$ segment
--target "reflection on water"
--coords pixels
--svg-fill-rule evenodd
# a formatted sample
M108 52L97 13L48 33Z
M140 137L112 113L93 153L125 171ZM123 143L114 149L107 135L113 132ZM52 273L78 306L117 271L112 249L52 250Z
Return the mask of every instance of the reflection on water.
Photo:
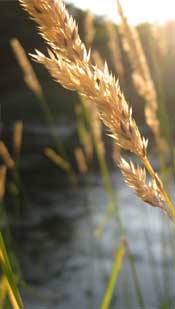
M120 241L120 237L117 225L114 217L109 221L100 239L95 239L94 232L104 215L108 201L104 191L101 176L96 174L88 174L83 180L79 188L71 189L66 183L66 177L46 158L42 154L42 150L51 138L46 129L39 135L38 129L27 126L25 130L25 134L21 164L22 178L29 203L21 220L11 219L11 228L15 241L16 249L26 286L22 288L22 295L26 309L54 309L58 308L65 309L75 308L90 309L96 309L100 307L114 260L114 255ZM175 304L170 306L169 301L174 299L175 283L174 269L175 265L175 256L174 233L172 233L169 221L160 211L142 203L124 183L119 173L113 171L111 175L123 222L126 228L141 286L146 308L160 308L160 305L168 303L168 305L161 308L175 308ZM138 308L134 284L132 279L130 266L126 257L116 286L111 308Z
M77 189L57 189L56 182L53 178L48 180L49 186L45 183L44 189L35 186L30 188L30 196L33 198L26 217L22 223L15 224L13 228L18 245L18 253L24 277L29 287L22 289L24 302L27 309L62 308L66 309L73 308L93 309L100 308L102 298L113 263L115 251L119 243L120 238L115 220L111 219L100 239L96 240L93 234L94 229L99 223L105 211L107 202L100 176L90 175L87 179L88 186L83 185ZM140 280L145 302L148 308L158 308L159 304L173 298L175 285L174 278L174 243L169 240L169 223L159 211L141 203L123 183L116 172L112 175L118 196L123 221L127 229L128 235ZM136 300L134 287L127 258L125 260L122 271L120 274L115 291L111 308L127 308L126 295L132 308L138 308Z

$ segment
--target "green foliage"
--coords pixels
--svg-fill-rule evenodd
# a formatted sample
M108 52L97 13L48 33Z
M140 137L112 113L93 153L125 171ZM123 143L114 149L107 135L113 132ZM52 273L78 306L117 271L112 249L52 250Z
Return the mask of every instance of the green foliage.
M3 282L6 286L9 297L10 300L13 307L13 308L17 309L23 308L23 305L19 291L16 283L15 276L12 270L9 260L2 235L2 233L0 233L0 264L2 268L5 278L3 278Z

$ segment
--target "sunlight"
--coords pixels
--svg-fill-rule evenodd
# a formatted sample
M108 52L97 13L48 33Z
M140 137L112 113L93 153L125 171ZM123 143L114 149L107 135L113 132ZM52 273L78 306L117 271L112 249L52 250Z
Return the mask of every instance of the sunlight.
M170 19L175 19L175 2L171 0L162 1L158 0L153 0L155 1L149 0L120 0L124 8L128 18L131 23L136 24L146 21L154 22L159 23L163 23ZM98 15L104 15L118 23L119 19L116 9L116 0L101 1L87 0L69 0L66 2L72 3L76 6L85 9L90 9L94 13Z

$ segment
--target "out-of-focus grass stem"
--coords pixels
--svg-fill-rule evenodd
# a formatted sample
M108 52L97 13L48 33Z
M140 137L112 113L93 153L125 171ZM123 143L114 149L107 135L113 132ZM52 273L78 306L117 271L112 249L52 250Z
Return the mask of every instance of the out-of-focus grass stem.
M22 309L23 307L22 299L21 298L18 288L16 284L15 276L13 273L9 260L7 252L5 246L2 234L0 231L0 264L1 266L6 279L7 288L9 297L11 304L14 309Z
M44 114L45 120L47 123L49 127L52 137L56 150L67 162L68 160L68 158L63 144L58 136L56 138L55 133L55 131L53 126L54 122L53 116L51 112L47 102L43 93L41 95L37 97ZM67 174L70 181L74 186L77 182L76 176L72 167L70 163L69 164L69 170L67 170Z
M93 138L94 146L98 159L104 183L104 185L109 196L109 198L111 202L109 205L110 209L112 208L114 211L115 209L114 214L119 230L121 236L126 235L126 232L124 227L122 221L119 211L119 210L113 190L111 182L107 165L103 152L100 151L95 137L94 130L90 117L89 113L82 101L81 101L83 106L85 118L91 129ZM136 295L137 296L138 304L144 309L144 302L141 289L139 280L137 272L135 265L134 258L131 251L130 247L128 242L127 249L127 254L131 269L133 279L135 287Z
M124 259L125 251L125 245L122 243L118 249L117 248L115 260L111 274L108 285L106 291L104 295L104 298L102 304L101 309L108 309L110 305L112 298L115 285L118 278L119 273L121 269L123 260Z
M27 86L35 95L40 105L44 115L45 120L48 125L55 145L56 149L62 157L63 156L68 162L66 152L64 146L61 141L60 138L55 136L55 131L53 126L54 122L54 120L48 104L43 92L43 90L39 81L29 60L24 49L20 43L16 38L15 38L10 41L10 43L12 48L15 56L22 71L24 75L24 80ZM75 174L73 169L71 165L70 168L67 172L68 177L71 182L71 183L75 185L77 183Z

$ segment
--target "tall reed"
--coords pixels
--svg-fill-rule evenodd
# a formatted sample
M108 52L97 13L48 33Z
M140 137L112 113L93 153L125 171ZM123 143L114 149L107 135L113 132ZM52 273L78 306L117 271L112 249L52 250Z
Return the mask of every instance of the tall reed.
M118 278L118 276L122 266L124 257L126 252L126 244L125 240L124 240L119 247L116 252L115 260L109 281L104 297L101 307L101 309L108 309L110 305L112 299L114 288Z
M20 212L23 208L25 204L26 195L22 182L18 167L19 161L18 162L19 157L19 154L13 158L12 157L7 147L3 141L1 139L0 142L0 156L1 158L4 162L6 166L10 171L12 175L15 186L17 189L16 209L20 214ZM13 144L15 148L17 145L17 140L13 140ZM18 142L18 148L19 146L19 140ZM16 138L15 134L14 137ZM16 142L16 146L15 144Z
M67 47L72 54L71 59L79 62L78 55L83 60L87 57L87 52L78 35L77 30L75 23L72 18L70 18L62 2L58 1L55 5L55 7L49 5L50 2L46 1L44 6L48 15L50 18L55 11L56 15L56 19L51 19L51 25L54 26L50 33L50 23L49 19L45 20L43 26L47 28L51 36L50 39L51 39L50 43L55 41L54 37L54 33L53 29L57 29L61 30L62 26L65 32L66 30L69 40L74 44L75 41L77 41L78 45L74 47L72 47L67 44L67 40L63 36L61 40L64 47L64 51L66 52ZM144 303L137 274L134 262L134 260L130 249L128 245L127 252L128 257L130 264L133 277L134 284L136 289L136 293L139 305L144 308ZM119 230L121 235L125 235L126 233L125 229L123 225L117 209L116 208L115 216L118 224ZM32 12L34 7L34 13L40 12L43 7L41 2L39 3L41 8L36 7L36 2L31 3L27 2L20 2L28 11L28 5L32 4ZM103 169L103 173L106 173L106 167L103 163L101 167ZM97 75L93 82L100 82L100 78L99 80ZM65 24L67 28L67 23L70 24L67 31L63 25ZM90 64L91 68L97 68ZM56 33L56 37L58 37L58 33ZM62 25L61 27L60 21L61 21ZM100 69L99 72L103 72ZM93 96L91 99L94 100ZM51 10L53 12L48 12ZM88 60L90 59L88 56ZM64 77L64 73L62 76ZM113 204L113 197L112 202ZM73 24L73 30L72 28ZM111 190L111 188L108 189ZM61 13L60 11L61 8ZM89 96L88 99L89 101Z
M148 34L149 38L148 43L148 49L150 53L151 61L155 78L155 84L157 92L158 101L159 105L158 114L160 120L160 124L161 134L164 136L169 146L168 148L166 144L164 146L164 150L163 152L165 157L169 159L169 158L174 155L170 152L170 149L172 153L173 137L173 133L172 126L166 104L167 102L167 97L164 84L165 81L163 75L163 69L165 59L166 51L166 47L162 37L160 36L162 35L157 33L162 31L161 30L160 26L158 29L152 26L148 30ZM157 29L156 33L155 29Z
M124 67L123 65L121 52L119 44L119 38L117 34L117 30L116 30L114 25L109 21L108 20L105 24L108 36L108 45L111 57L115 71L121 81L124 77Z
M21 152L22 145L23 139L23 128L24 130L23 122L21 121L17 121L14 126L13 133L13 140L14 156L15 156L17 161L19 160L19 156Z
M67 161L68 161L67 154L65 150L64 146L60 139L60 138L55 136L55 131L53 126L54 124L54 119L44 94L43 90L39 81L29 60L26 54L24 49L18 39L14 38L10 42L12 48L15 56L23 73L24 76L24 80L29 89L34 93L41 107L44 114L45 119L49 127L53 140L55 146L58 153ZM76 177L73 169L71 165L70 164L70 168L66 171L71 182L74 184L76 183Z
M95 34L94 21L94 17L90 11L88 11L85 13L84 22L84 26L85 38L85 42L88 49L91 48L93 43Z
M78 102L75 106L76 121L77 125L77 130L80 143L83 148L88 162L91 161L92 161L94 152L93 145L92 134L87 126L85 119L83 108L83 106L82 104Z
M168 59L167 49L166 42L165 44L165 39L162 34L162 30L161 26L150 26L148 34L149 35L148 46L150 53L153 69L154 73L156 77L155 79L155 83L157 91L159 104L159 117L160 121L161 131L169 142L171 147L172 141L172 130L170 120L167 111L166 101L167 99L165 91L163 73L163 66L166 56Z
M149 126L154 136L159 152L160 153L165 150L166 151L168 146L164 139L161 136L160 126L160 122L158 118L158 108L159 106L157 94L155 86L151 76L150 70L144 53L139 36L136 29L128 23L127 19L124 13L120 0L117 0L118 10L121 21L120 29L123 39L123 45L127 53L132 69L132 77L135 87L138 92L144 99L146 103L145 108L145 116L147 125Z
M79 171L81 174L85 174L86 173L88 169L86 161L85 156L82 149L80 148L82 147L76 147L74 150L74 154L77 164Z
M86 50L85 46L81 41L78 33L78 29L73 19L69 15L65 8L62 1L56 1L51 7L50 0L39 1L33 0L29 1L25 0L20 0L21 4L36 21L40 26L40 31L42 36L50 47L48 51L49 56L45 56L40 52L36 50L36 55L33 55L33 59L42 64L46 67L54 79L68 89L77 91L87 99L98 107L100 117L111 133L112 137L120 147L133 153L139 158L152 178L152 182L146 187L144 174L146 170L135 169L133 165L129 165L123 160L120 161L119 166L124 172L127 182L132 186L136 176L140 179L142 183L135 183L134 187L140 197L156 207L167 209L170 215L175 216L175 211L171 201L165 190L159 177L155 172L147 156L147 148L148 142L145 138L141 136L140 132L132 116L132 110L128 105L121 91L118 83L109 71L106 63L103 71L92 65L90 61L90 53ZM145 190L149 193L146 199L143 193ZM156 126L156 120L154 126Z
M72 17L70 17L62 1L40 0L19 0L24 8L35 20L39 25L40 32L42 36L46 41L49 47L48 52L49 56L44 55L38 51L33 55L33 59L45 66L55 80L67 89L79 92L83 96L89 101L97 106L100 117L110 132L111 137L115 139L117 145L122 149L128 150L138 158L144 166L144 168L140 167L121 159L118 164L127 182L135 191L141 199L150 205L161 209L171 217L175 217L175 211L171 201L165 190L159 177L153 168L148 158L147 151L148 141L142 136L132 115L132 110L127 103L120 89L119 84L109 71L106 63L103 71L96 66L92 65L90 61L90 52L87 51L78 34L78 28ZM146 170L151 175L151 180L148 184L146 180ZM144 307L142 296L139 294L139 300L140 306ZM132 263L132 268L137 283L138 291L139 288L134 266ZM119 219L119 226L120 230L124 231L122 224ZM133 257L128 250L131 262L133 262Z
M100 167L104 183L105 189L108 194L110 202L108 208L108 213L111 212L112 208L115 209L117 205L117 201L114 195L111 181L107 164L105 156L105 147L102 136L103 132L102 125L98 116L98 111L96 106L86 99L81 96L80 98L83 105L85 117L87 123L90 128L93 140L95 150ZM85 32L85 43L88 48L91 47L94 40L95 33L94 24L94 19L91 14L87 11L84 24ZM95 62L96 66L97 65L96 61L102 63L101 56L96 50L94 55L92 52L92 58ZM102 231L104 226L103 221L101 226L100 231Z
M10 301L13 308L14 309L22 309L23 307L22 299L21 298L16 282L15 276L12 269L10 264L8 255L6 250L5 245L2 234L0 231L0 265L3 271L4 275L4 281L3 283L5 284Z
M2 223L5 218L4 217L5 206L4 205L3 200L5 193L6 183L7 167L7 166L3 164L3 165L0 166L0 223Z
M6 296L8 295L12 306L15 309L19 308L23 308L23 306L19 290L18 289L16 281L16 274L13 272L9 257L6 249L4 240L2 232L0 227L0 268L2 272L0 288L0 307L3 308L7 308L3 306L5 305ZM3 166L0 166L0 220L1 218L0 226L1 226L3 220L7 225L7 217L5 211L4 199L6 184L6 178L7 168L5 165L1 165ZM10 232L8 228L7 229L7 235L9 239L9 234Z
M160 169L163 179L165 180L167 176L166 159L170 159L171 132L169 118L166 108L166 104L165 91L163 85L162 74L161 69L162 63L162 57L160 48L161 40L155 43L158 46L161 59L160 63L154 46L151 31L147 33L148 38L147 41L152 63L153 71L156 77L154 83L148 64L137 29L129 24L122 7L120 0L117 0L118 10L121 20L121 24L119 28L121 32L123 40L123 45L127 54L132 70L132 78L136 89L146 102L145 111L145 115L146 121L154 136L157 146ZM149 252L149 259L152 273L155 274L154 279L156 290L158 289L157 281L154 266L152 260L153 255L151 246L146 240L146 245ZM164 235L164 227L162 230ZM145 233L145 235L147 241L147 236Z
M65 171L68 171L70 169L70 165L69 162L66 161L61 157L51 148L45 148L44 150L44 154L53 162L58 166Z

